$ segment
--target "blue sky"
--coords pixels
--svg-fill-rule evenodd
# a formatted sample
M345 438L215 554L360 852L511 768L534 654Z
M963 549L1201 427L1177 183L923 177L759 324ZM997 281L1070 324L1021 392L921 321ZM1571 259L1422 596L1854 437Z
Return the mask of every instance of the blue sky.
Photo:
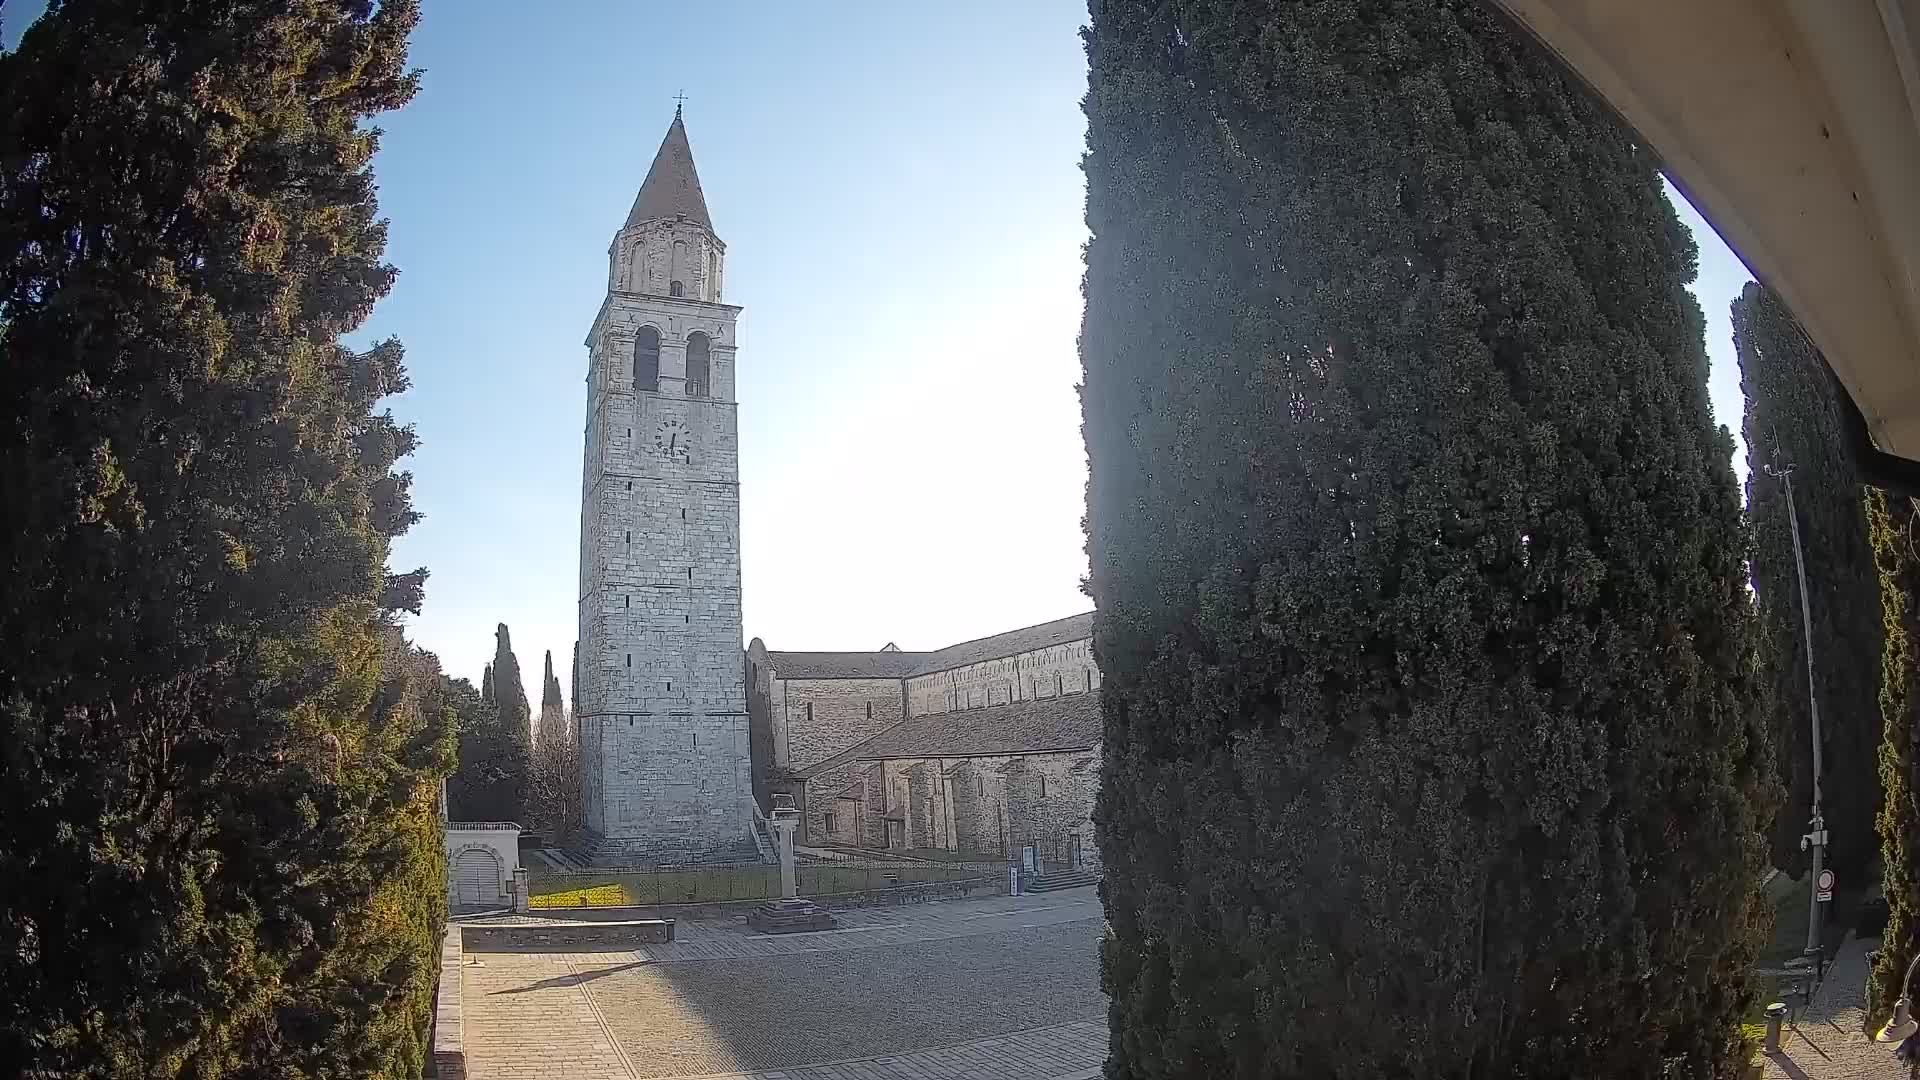
M508 622L529 686L536 688L542 650L552 649L564 684L574 633L585 363L582 339L604 294L606 245L623 218L684 89L689 137L716 229L728 245L727 300L742 305L739 376L745 630L777 649L929 648L1082 611L1084 460L1075 392L1083 225L1083 4L1075 0L962 4L569 3L539 10L492 0L429 0L412 52L425 86L409 108L388 117L377 172L399 282L366 331L404 340L414 388L392 405L423 439L411 465L422 522L395 546L394 565L430 567L426 609L410 632L454 673L478 679L497 622ZM1682 201L1703 250L1698 292L1707 316L1716 413L1737 431L1741 404L1726 307L1749 275ZM9 37L27 21L27 3L6 9Z

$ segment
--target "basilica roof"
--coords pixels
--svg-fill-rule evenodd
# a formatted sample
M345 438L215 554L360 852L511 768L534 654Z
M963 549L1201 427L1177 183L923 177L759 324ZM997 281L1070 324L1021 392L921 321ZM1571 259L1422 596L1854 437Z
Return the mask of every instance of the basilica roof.
M1093 613L1085 613L927 652L904 652L895 648L874 652L768 652L768 660L776 677L783 679L870 679L903 678L943 671L1091 637Z
M627 218L626 228L647 220L670 219L681 215L711 232L713 228L693 160L684 124L678 111L659 148Z
M930 654L895 651L873 652L768 652L768 660L775 676L782 679L899 679L915 673L920 662Z
M855 761L957 757L1003 756L1093 749L1100 744L1102 728L1098 693L1084 692L995 706L953 711L910 718L845 751L804 770L801 775L811 777Z

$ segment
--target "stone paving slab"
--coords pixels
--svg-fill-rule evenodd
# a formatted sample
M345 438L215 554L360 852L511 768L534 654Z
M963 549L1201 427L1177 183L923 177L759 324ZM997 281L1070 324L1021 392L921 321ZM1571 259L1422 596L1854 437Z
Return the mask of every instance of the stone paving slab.
M468 1077L479 1080L632 1080L633 1070L588 995L581 989L574 957L562 954L495 954L470 958L462 970Z
M916 905L907 910L836 912L842 925L834 930L766 936L745 928L744 918L678 924L676 941L616 952L597 951L593 955L662 963L754 957L775 957L858 948L894 946L1104 918L1103 908L1093 890L1077 890L1064 894Z
M631 950L477 954L462 968L468 1020L468 1075L476 1080L612 1080L731 1075L767 1080L1055 1080L1096 1076L1105 1054L1104 1000L1098 989L1096 953L1101 909L1090 893L1083 898L1050 896L932 905L828 932L767 938L718 924L686 941Z
M1090 1020L1047 1027L920 1052L760 1072L707 1074L678 1080L975 1080L1095 1080L1106 1055L1108 1034L1105 1020Z
M1827 976L1809 1006L1792 1027L1783 1032L1781 1054L1760 1056L1766 1080L1892 1080L1904 1074L1892 1055L1893 1046L1874 1043L1865 1032L1863 990L1868 972L1866 953L1879 946L1879 938L1849 938L1837 952Z

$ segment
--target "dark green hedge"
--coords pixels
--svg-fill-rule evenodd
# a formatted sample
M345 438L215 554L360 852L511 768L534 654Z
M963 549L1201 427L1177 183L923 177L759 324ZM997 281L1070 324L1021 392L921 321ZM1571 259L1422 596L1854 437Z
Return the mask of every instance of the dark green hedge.
M418 609L425 572L387 574L389 543L415 520L402 461L415 439L380 403L407 386L399 342L343 347L392 284L370 164L379 139L367 122L412 97L406 42L418 15L412 2L75 0L52 4L0 61L0 617L0 1037L0 1072L31 1077L236 1079L418 1076L445 903L444 854L434 807L454 749L436 664L402 642L392 612Z
M1095 0L1090 29L1087 309L1082 337L1091 570L1106 721L1103 787L1097 810L1110 932L1102 953L1113 1040L1109 1077L1732 1076L1754 938L1772 772L1729 437L1710 417L1693 242L1664 198L1656 162L1600 107L1477 3L1434 0L1286 2Z
M1771 835L1774 864L1800 875L1808 863L1799 841L1808 830L1812 775L1808 686L1799 589L1782 481L1768 467L1791 466L1807 574L1823 732L1822 808L1830 835L1827 863L1851 883L1866 880L1879 847L1873 827L1881 796L1876 757L1882 729L1876 693L1880 678L1881 636L1880 594L1863 503L1864 491L1842 435L1837 386L1821 357L1779 297L1751 282L1732 306L1732 321L1746 400L1744 428L1748 452L1748 510L1753 536L1752 571L1776 712L1776 759L1787 794Z

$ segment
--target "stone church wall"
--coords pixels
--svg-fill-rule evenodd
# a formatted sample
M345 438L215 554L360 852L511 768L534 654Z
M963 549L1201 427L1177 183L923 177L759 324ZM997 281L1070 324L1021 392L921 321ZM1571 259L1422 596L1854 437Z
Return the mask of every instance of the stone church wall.
M995 859L1017 854L1023 846L1034 845L1047 869L1072 865L1099 866L1091 819L1099 778L1098 750L986 757L911 759L853 762L809 779L806 795L806 835L811 841L880 848L937 849Z
M834 679L800 680L780 679L776 670L770 694L777 763L796 770L805 769L863 741L905 719L900 679Z
M1100 679L1087 638L1005 657L910 677L905 682L908 716L918 716L1055 696L1098 688Z

